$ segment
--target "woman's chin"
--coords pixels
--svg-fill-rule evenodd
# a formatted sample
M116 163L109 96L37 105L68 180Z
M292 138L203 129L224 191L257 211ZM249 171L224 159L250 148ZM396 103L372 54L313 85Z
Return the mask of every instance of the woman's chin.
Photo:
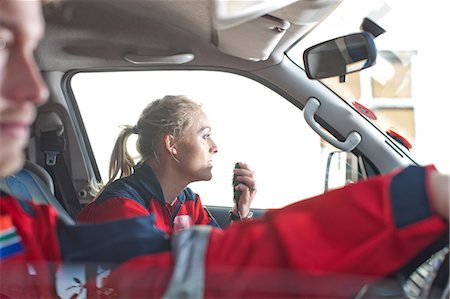
M210 181L212 178L212 174L211 170L206 170L204 171L201 172L203 173L199 173L199 175L197 177L194 181Z

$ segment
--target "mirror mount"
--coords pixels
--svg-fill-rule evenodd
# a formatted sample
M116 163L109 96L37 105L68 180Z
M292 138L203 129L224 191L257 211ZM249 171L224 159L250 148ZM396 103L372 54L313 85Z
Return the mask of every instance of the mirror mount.
M382 34L386 32L384 29L374 22L368 18L364 18L362 23L361 26L361 30L366 32L370 32L374 37L375 38Z

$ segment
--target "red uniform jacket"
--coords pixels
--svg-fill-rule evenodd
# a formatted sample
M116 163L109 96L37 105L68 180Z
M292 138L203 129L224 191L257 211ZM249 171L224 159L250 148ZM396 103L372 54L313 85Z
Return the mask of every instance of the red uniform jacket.
M205 260L205 287L204 294L206 298L320 298L353 297L364 284L394 272L448 230L448 224L435 214L429 199L430 194L427 181L427 168L410 167L400 173L377 177L305 200L276 211L268 212L263 219L231 224L225 231L215 230L211 232ZM172 272L173 259L169 252L135 258L117 268L106 281L106 285L114 289L118 296L127 298L162 297Z
M57 267L61 262L86 264L85 263L101 265L106 264L113 266L134 257L152 253L170 250L170 242L169 235L154 227L153 216L135 218L92 225L68 225L59 220L55 211L52 207L45 205L37 205L27 200L19 200L0 191L0 298L56 298L55 275Z
M142 162L136 166L134 173L130 176L115 181L106 187L99 197L85 207L80 213L77 219L79 223L97 223L112 220L141 216L155 215L156 226L166 232L171 233L172 231L177 232L195 225L200 225L205 224L219 227L218 223L214 219L203 206L201 202L200 197L188 188L184 189L178 196L176 200L171 204L166 204L159 182L151 169L146 163Z
M205 264L195 265L206 271L204 295L208 298L267 297L349 297L354 295L362 285L374 279L391 273L399 268L448 230L448 224L435 214L430 203L426 168L411 167L399 173L377 177L297 203L276 211L268 212L263 219L236 223L224 231L213 229L206 249ZM120 298L162 297L173 270L173 261L167 234L153 227L150 217L142 217L93 225L67 226L56 220L55 213L51 208L20 202L9 196L1 196L0 203L2 220L6 231L16 237L12 242L19 243L12 255L7 243L1 242L1 265L0 294L13 297L46 297L52 293L52 267L45 267L58 261L77 262L120 263L104 282L104 286Z
M55 229L57 221L56 212L51 207L41 205L37 206L29 202L17 200L10 196L2 194L0 198L0 277L0 298L54 298L55 291L53 275L56 268L56 264L60 259L60 251Z

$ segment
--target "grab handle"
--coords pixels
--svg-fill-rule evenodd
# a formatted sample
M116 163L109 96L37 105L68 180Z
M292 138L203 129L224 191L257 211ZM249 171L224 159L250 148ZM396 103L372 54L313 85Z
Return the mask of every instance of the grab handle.
M361 142L362 138L358 132L354 131L350 132L345 141L342 142L334 138L330 135L326 133L322 127L314 120L314 116L320 106L320 102L315 98L310 98L307 102L305 106L303 111L305 119L309 126L321 137L329 143L335 147L348 152L352 150Z

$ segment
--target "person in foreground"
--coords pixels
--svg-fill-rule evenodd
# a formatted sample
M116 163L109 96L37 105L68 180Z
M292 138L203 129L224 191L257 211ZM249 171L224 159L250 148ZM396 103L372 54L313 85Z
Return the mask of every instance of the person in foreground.
M55 266L61 263L114 263L104 285L111 291L108 296L119 298L137 298L160 297L169 298L304 297L352 297L366 283L394 272L448 231L450 177L435 171L434 167L410 167L389 174L376 177L268 213L261 219L239 222L222 231L205 225L183 230L170 239L167 233L151 225L151 215L97 224L68 225L58 220L56 212L51 207L17 199L3 192L0 199L0 218L2 237L8 236L8 242L1 242L0 293L2 298L53 298L57 296L54 287ZM26 143L26 129L34 115L34 105L44 103L47 92L32 56L43 30L40 1L0 0L0 9L0 163L2 176L10 174L19 167L23 159L21 152ZM351 285L345 283L353 276L360 278Z
M219 149L211 137L211 127L206 114L202 111L201 106L184 96L165 96L164 98L153 101L143 111L136 126L125 126L118 137L111 157L109 181L93 201L80 212L77 221L84 223L96 223L105 221L154 214L157 227L169 233L176 233L191 226L205 224L220 227L203 206L199 195L186 186L194 181L206 181L212 178L213 157ZM235 187L240 191L239 210L234 205L230 215L241 215L244 219L249 219L251 203L256 193L254 172L244 163L240 163L240 168L234 170L240 183ZM137 150L142 159L136 166L127 149L127 140L131 134L137 134Z

